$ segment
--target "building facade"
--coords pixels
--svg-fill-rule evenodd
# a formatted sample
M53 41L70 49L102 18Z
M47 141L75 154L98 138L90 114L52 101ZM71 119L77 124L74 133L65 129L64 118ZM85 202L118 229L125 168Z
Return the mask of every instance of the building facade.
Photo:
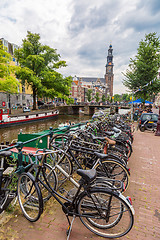
M31 94L32 94L31 88L24 85L22 87L21 83L18 88L18 93L13 94L9 94L1 91L0 94L0 106L4 106L9 107L9 101L10 101L11 107L18 106L22 106L26 105L28 106L32 105L32 100L33 98ZM2 38L0 38L0 40L2 44L7 50L7 52L11 54L12 58L11 64L17 66L18 64L18 63L14 57L14 51L19 48L19 46L13 43L8 42L6 39ZM10 100L9 99L10 97Z
M111 43L108 50L108 52L107 61L104 78L88 77L76 77L78 76L73 77L73 80L71 93L70 97L72 97L75 101L80 102L87 102L87 93L88 89L92 89L92 98L94 101L97 92L98 92L100 100L101 101L103 95L107 98L108 94L111 98L113 95L113 82L114 78L113 69L113 51Z
M106 86L105 79L103 78L84 77L78 77L76 76L72 78L74 79L73 80L70 95L74 100L76 102L82 102L80 103L87 102L88 100L87 93L89 88L90 89L92 90L92 101L96 101L95 100L96 93L98 93L100 101L102 101L102 97L104 94L104 97L107 90L106 91Z

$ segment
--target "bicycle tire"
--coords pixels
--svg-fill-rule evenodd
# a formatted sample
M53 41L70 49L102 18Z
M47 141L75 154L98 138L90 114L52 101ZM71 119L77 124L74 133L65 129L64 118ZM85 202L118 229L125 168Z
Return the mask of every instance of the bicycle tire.
M40 188L39 189L38 183L34 181L34 177L31 173L27 172L29 173L22 173L19 177L17 187L17 191L19 204L25 218L31 222L33 222L37 221L40 217L43 211L43 200Z
M68 138L69 138L67 134L58 134L54 135L50 141L49 148L50 149L56 150L57 149L62 149L64 150L67 144L68 140Z
M126 167L119 162L114 159L108 159L104 160L100 160L102 161L95 166L94 167L97 171L97 175L102 176L104 176L113 179L122 181L125 185L125 189L127 189L129 185L130 178L129 173Z
M57 167L56 169L56 164L57 162L59 166L69 175L71 175L73 171L73 165L70 159L68 154L64 153L62 153L62 156L59 156L59 153L57 153L57 158L55 162L55 171L57 175L58 181L59 185L60 184L66 181L67 178L66 177Z
M67 146L68 136L65 134L58 134L54 136L53 136L51 140L49 148L52 150L62 149L63 151L57 153L52 165L55 166L57 162L59 166L63 168L69 175L71 175L73 171L73 165L71 160L70 159L70 155L65 152L65 148ZM59 184L60 183L63 183L66 179L66 177L56 168L55 167L55 171L57 175Z
M108 158L113 159L121 163L121 164L125 166L128 164L126 162L122 157L118 156L118 153L117 155L113 152L108 152L107 154Z
M125 166L126 164L127 166L128 161L128 157L119 151L115 149L114 150L110 149L108 150L108 154L112 153L113 154L117 156L121 159Z
M108 238L118 238L123 236L128 233L131 229L133 225L134 220L134 216L129 203L122 198L120 196L118 193L114 193L108 190L97 188L93 188L88 193L84 192L80 195L77 206L77 210L81 221L90 231L101 237Z
M57 187L58 181L57 176L53 168L49 164L45 163L43 165L43 171L47 180L48 183L50 187L51 188L55 190L57 189ZM38 176L39 180L39 185L42 195L44 203L45 202L49 200L52 195L51 194L41 183L41 181L43 182L45 181L42 172L40 172ZM34 168L30 168L32 169L29 169L29 172L33 175L35 176L37 171L38 170Z
M141 132L144 132L145 130L145 126L140 126L139 128Z

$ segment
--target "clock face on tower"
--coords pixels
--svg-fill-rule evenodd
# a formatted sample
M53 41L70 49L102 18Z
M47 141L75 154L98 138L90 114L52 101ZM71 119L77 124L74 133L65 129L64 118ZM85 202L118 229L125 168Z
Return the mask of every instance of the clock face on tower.
M112 67L110 66L108 66L108 72L111 72Z

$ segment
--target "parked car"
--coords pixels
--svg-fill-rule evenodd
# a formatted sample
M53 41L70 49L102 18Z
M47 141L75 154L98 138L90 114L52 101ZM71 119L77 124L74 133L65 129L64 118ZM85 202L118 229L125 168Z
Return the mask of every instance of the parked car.
M27 106L23 107L23 112L30 112L32 110L28 107Z
M142 125L143 125L146 120L149 120L148 123L150 125L154 124L152 123L157 123L158 119L158 114L150 113L142 113L142 115L140 116L138 125L139 129L140 129Z

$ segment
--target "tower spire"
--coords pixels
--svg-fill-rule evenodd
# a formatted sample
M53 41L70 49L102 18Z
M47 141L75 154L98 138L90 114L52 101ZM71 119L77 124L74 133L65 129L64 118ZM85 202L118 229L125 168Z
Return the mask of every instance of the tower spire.
M108 87L108 92L110 96L113 96L113 78L114 80L113 68L114 64L113 63L113 53L112 44L110 43L108 51L107 61L106 68L106 72L105 76L106 84Z

